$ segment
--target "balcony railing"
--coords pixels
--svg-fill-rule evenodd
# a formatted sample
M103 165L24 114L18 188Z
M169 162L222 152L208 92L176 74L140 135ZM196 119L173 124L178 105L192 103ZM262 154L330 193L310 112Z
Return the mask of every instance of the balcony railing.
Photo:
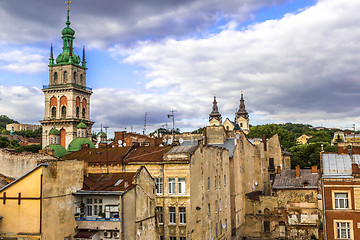
M78 221L99 221L106 222L104 221L117 222L121 222L121 219L119 218L102 218L86 217L75 217L75 220Z
M56 88L71 87L77 87L91 91L92 91L92 88L83 86L76 84L60 84L56 85L51 85L53 86L47 85L43 85L43 89Z

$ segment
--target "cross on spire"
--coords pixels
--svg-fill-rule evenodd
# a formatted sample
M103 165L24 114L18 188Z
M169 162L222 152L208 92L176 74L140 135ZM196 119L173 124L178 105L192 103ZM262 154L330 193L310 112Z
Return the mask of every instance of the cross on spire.
M67 11L69 11L69 8L71 1L69 0L65 2L67 5Z

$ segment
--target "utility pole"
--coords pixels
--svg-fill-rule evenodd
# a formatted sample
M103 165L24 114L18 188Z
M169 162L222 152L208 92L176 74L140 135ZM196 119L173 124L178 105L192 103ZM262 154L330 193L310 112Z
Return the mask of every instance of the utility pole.
M144 120L144 124L143 135L145 135L146 129L146 125L147 127L146 122L146 117L148 114L149 113L145 112Z
M170 118L172 117L173 126L172 131L173 136L174 134L175 127L174 122L174 113L177 111L172 109L170 112L172 113L167 115L169 119Z
M104 126L104 127L106 131L106 162L107 174L109 174L108 159L108 140L107 129L109 128L108 126Z

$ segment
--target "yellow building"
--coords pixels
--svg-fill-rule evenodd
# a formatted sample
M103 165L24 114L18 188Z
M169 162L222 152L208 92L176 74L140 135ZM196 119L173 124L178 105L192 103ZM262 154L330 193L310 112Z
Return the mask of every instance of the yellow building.
M307 144L307 140L311 138L313 136L308 136L305 134L301 135L300 137L298 137L296 141L297 141L297 144Z
M0 238L9 237L16 239L42 239L46 240L59 239L72 239L76 225L74 217L73 196L73 192L82 188L83 180L83 161L72 160L70 161L58 161L39 165L21 177L11 183L0 189L0 199L2 203L0 206Z

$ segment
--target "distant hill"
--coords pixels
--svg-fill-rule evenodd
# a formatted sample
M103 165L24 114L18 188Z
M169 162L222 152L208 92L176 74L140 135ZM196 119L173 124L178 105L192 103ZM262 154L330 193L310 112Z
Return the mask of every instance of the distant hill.
M0 115L0 128L2 128L6 129L6 125L12 123L20 123L17 121L12 119L5 115Z

